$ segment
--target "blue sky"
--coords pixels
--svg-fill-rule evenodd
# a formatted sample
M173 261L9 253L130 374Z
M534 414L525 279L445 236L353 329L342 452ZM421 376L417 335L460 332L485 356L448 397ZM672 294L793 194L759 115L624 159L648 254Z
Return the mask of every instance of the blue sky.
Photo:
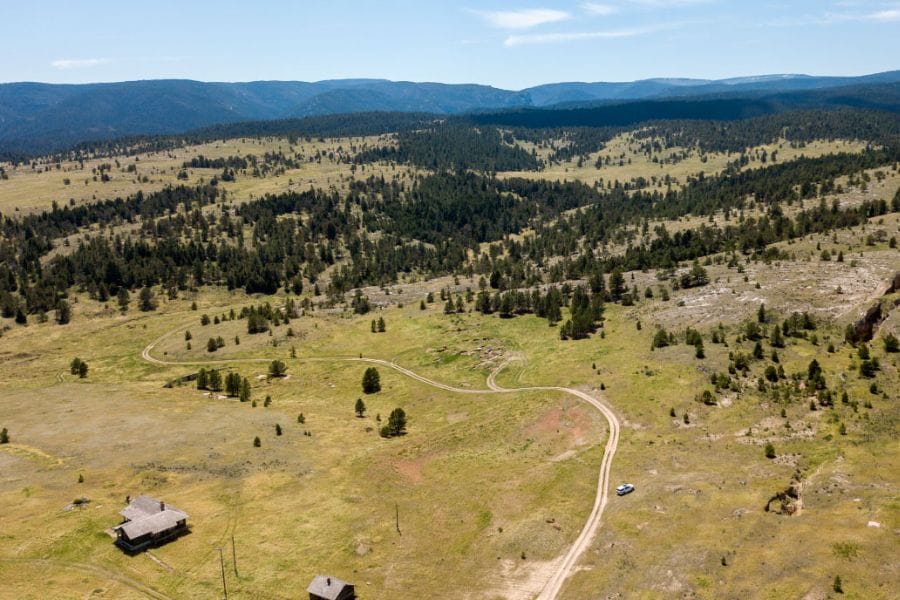
M623 81L653 77L719 78L769 73L863 74L900 68L900 1L833 0L784 2L712 0L599 0L592 2L473 1L431 2L404 0L357 1L339 0L272 0L201 2L158 0L152 2L43 0L3 8L0 18L0 81L88 82L162 78L189 78L209 81L314 80L350 77L375 77L399 80L483 83L511 89L557 81Z

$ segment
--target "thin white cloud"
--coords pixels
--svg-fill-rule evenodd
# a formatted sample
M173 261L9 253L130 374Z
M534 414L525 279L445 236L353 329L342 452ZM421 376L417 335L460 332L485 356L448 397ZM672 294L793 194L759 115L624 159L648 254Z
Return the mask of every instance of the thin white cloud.
M607 4L602 4L591 2L585 2L580 5L583 11L588 14L596 16L607 16L618 12L618 7Z
M859 22L888 23L900 21L900 5L894 4L892 5L882 5L882 9L874 12L854 13L840 12L842 13L827 12L821 17L817 19L817 24L827 25L845 22L850 22L854 21Z
M110 60L105 58L92 58L90 59L61 59L55 60L50 63L53 68L64 70L90 68L111 62Z
M509 35L503 43L508 47L536 44L545 44L571 42L595 39L612 39L633 37L653 33L665 27L658 26L640 28L583 32Z
M704 4L713 2L716 0L627 0L631 3L651 8L666 8Z
M865 20L881 22L889 22L900 21L900 9L890 9L888 10L884 10L869 14L862 17Z
M565 11L550 9L524 9L509 11L486 11L476 10L470 11L482 18L491 26L503 29L525 29L545 24L563 21L571 18L571 14Z

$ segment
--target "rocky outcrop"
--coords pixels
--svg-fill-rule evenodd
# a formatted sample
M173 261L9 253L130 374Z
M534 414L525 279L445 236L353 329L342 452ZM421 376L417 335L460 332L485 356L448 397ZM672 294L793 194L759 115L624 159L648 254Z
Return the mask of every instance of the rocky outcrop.
M874 336L875 332L880 324L887 317L887 313L883 308L881 299L868 309L863 317L848 326L845 335L846 340L850 343L854 345L861 342L869 342ZM888 295L900 290L900 271L894 275L894 277L884 295ZM900 300L894 302L895 307Z
M802 509L802 496L801 498L802 486L801 475L798 470L792 477L789 486L784 490L778 492L769 499L764 508L765 512L772 512L783 515L792 516L799 515Z

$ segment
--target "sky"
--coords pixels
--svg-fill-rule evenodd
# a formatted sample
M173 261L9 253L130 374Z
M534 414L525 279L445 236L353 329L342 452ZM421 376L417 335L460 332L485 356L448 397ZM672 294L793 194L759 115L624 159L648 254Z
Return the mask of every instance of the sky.
M317 80L355 77L484 84L510 89L561 81L626 81L656 77L722 78L777 73L802 73L820 75L856 75L900 69L900 1L830 0L783 2L716 0L640 0L439 2L403 0L272 0L200 2L161 0L151 2L44 0L0 8L0 82L27 81L70 83L171 78L186 78L206 81Z

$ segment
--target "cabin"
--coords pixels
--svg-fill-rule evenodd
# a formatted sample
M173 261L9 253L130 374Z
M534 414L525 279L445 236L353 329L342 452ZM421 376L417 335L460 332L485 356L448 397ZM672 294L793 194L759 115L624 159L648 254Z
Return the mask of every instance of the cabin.
M309 600L352 600L356 598L354 585L333 577L320 575L315 577L308 587Z
M188 532L187 520L188 514L157 499L142 495L133 499L126 497L127 505L120 513L123 518L123 522L114 528L116 535L116 544L128 553L136 553L151 547L159 546Z

